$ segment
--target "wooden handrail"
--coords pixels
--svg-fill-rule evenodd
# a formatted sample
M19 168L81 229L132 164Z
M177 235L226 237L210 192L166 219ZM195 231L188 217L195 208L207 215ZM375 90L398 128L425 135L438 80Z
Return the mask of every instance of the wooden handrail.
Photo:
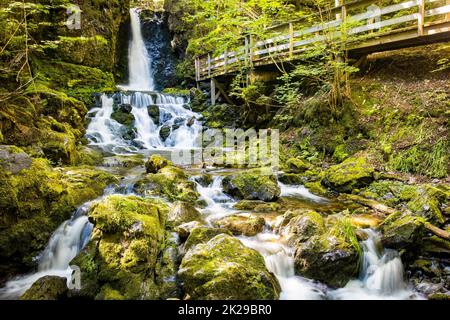
M196 58L196 75L199 80L213 77L217 74L232 72L234 68L242 62L248 67L252 67L254 62L261 62L265 60L269 63L273 63L273 59L279 57L283 61L292 60L296 54L308 49L315 43L327 40L340 38L345 34L355 36L362 37L362 41L366 41L370 37L374 38L381 32L385 32L384 28L389 28L393 34L402 29L406 25L416 25L418 38L424 35L427 18L444 15L448 18L450 11L450 5L447 0L406 0L400 3L393 4L382 7L374 6L369 7L367 11L350 14L349 10L379 2L372 0L358 0L347 2L334 8L332 12L336 13L336 19L295 30L295 21L289 22L272 27L268 30L288 26L287 31L267 40L261 40L254 43L252 35L248 35L243 38L244 45L234 51L227 51L216 57L212 57L211 53ZM430 8L430 4L440 3L438 7ZM404 13L399 15L396 13Z

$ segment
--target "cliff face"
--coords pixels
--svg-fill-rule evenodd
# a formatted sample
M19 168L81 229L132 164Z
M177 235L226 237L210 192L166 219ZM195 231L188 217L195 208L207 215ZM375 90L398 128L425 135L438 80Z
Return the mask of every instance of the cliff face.
M0 11L0 47L5 48L0 62L3 72L0 78L1 87L0 94L0 143L22 146L29 155L48 158L54 163L76 164L79 160L78 151L79 143L84 134L84 118L88 109L94 102L93 93L114 89L116 80L124 79L128 34L129 1L89 1L45 0L25 2L2 1ZM72 17L77 22L77 10L67 10L76 4L80 10L80 28L67 28L66 21Z

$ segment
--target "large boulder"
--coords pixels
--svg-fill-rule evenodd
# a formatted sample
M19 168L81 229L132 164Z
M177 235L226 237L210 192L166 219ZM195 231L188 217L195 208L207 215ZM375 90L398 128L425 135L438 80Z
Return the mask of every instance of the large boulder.
M219 228L214 228L202 226L192 229L184 245L184 250L186 251L192 248L201 243L206 243L213 238L221 234L232 235L230 231L225 229Z
M332 287L341 287L358 274L359 261L361 250L354 230L349 220L341 217L337 218L332 217L328 219L332 221L323 233L319 233L310 237L305 241L300 243L299 238L295 254L295 270L300 275L320 281Z
M81 289L75 291L72 295L94 299L156 299L177 298L175 290L168 290L166 286L161 286L166 279L175 279L174 268L170 258L170 253L174 247L170 245L171 235L164 229L169 209L167 205L156 199L146 199L134 196L112 195L93 205L88 212L89 219L94 224L90 244L70 263L80 267L81 273Z
M339 192L346 193L351 193L353 189L365 187L374 180L374 167L369 163L365 157L353 157L346 159L343 163L330 167L326 173L325 177L322 181L323 185Z
M187 298L195 300L273 300L279 298L280 286L275 276L267 270L263 257L257 252L244 246L238 239L225 235L218 235L205 244L201 244L188 251L182 261L178 275L183 284L183 288Z
M184 223L174 228L174 230L178 235L180 239L180 241L184 242L190 236L191 232L195 229L203 226L204 225L200 222L196 221L192 221L190 222Z
M237 214L235 215L231 215L216 221L214 221L214 225L220 228L228 230L234 235L255 236L260 233L263 232L265 224L265 220L263 217L250 215Z
M383 222L379 227L382 234L382 242L385 247L396 249L401 249L421 246L420 245L425 232L425 227L424 227L426 220L420 217L405 213L398 212L391 215L386 219Z
M323 234L325 231L325 224L324 220L320 214L314 211L310 210L298 210L294 211L288 211L283 215L282 220L278 228L278 232L285 238L289 245L295 246L299 243L307 241L315 235L319 234Z
M300 159L296 158L291 158L287 160L286 165L288 173L298 174L303 173L312 167L311 166L311 165Z
M239 199L253 200L272 201L276 200L280 195L281 191L276 177L270 169L254 169L241 172L224 178L222 183L224 192Z
M67 298L68 288L67 283L67 279L65 278L54 276L44 276L36 281L20 298L20 300L62 300Z
M182 224L194 221L202 222L203 218L200 212L194 207L190 204L185 202L177 201L173 206L169 213L168 220L174 227L178 226Z
M196 183L189 180L189 176L180 168L170 165L159 169L158 173L146 175L136 182L133 190L136 194L144 196L161 196L166 198L170 201L181 201L188 202L192 204L196 203L200 196L196 189Z

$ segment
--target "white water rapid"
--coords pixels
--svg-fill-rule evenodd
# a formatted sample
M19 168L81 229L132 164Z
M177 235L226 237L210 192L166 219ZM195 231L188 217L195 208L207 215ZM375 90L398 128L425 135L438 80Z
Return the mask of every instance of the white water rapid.
M92 225L88 220L86 213L91 203L86 203L77 210L72 219L66 221L58 227L51 237L44 251L37 257L38 261L38 272L15 278L7 282L5 286L0 291L0 299L17 299L39 279L45 276L57 276L67 278L67 282L70 283L73 270L70 266L70 263L86 245L89 241L92 229Z
M399 255L395 250L387 249L383 248L380 241L380 235L372 229L363 230L369 238L361 243L363 254L359 279L350 281L345 287L331 292L330 295L333 299L358 300L373 300L390 299L394 300L413 299L418 299L422 298L408 288L407 283L405 282L403 265Z

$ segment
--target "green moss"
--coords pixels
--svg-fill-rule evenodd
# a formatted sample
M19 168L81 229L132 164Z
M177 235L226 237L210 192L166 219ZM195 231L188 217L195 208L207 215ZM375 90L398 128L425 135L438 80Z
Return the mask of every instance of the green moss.
M185 292L191 299L198 300L235 300L250 299L255 300L278 299L280 290L279 284L274 275L267 271L263 257L256 251L245 247L240 241L232 237L225 235L218 235L205 244L198 245L193 249L188 251L182 261L178 275L184 284L183 288Z
M218 235L223 234L231 235L231 232L228 230L220 228L212 228L206 227L200 226L202 227L197 227L191 230L190 234L185 243L184 247L186 251L194 247L199 244L207 242L213 238Z
M345 160L349 155L346 151L346 145L342 144L344 145L338 145L335 149L333 155L333 159L340 163L341 162Z
M173 166L173 163L160 155L155 154L151 156L145 164L147 173L157 173L162 169L168 166Z
M374 180L374 168L370 165L365 157L361 156L362 157L353 157L346 160L342 163L331 167L327 172L325 177L322 181L322 184L335 190L341 192L351 192L353 189L365 186Z
M286 162L286 166L289 173L303 173L309 169L310 169L311 165L300 159L296 158L291 158Z
M233 206L235 209L256 212L275 212L281 209L281 205L279 203L275 202L266 202L258 200L241 200Z
M260 169L253 169L244 171L231 176L228 176L223 179L223 184L224 192L229 194L239 199L252 200L272 201L277 199L281 193L276 177L270 169L264 168Z
M242 235L251 237L263 232L265 224L265 219L261 217L254 216L240 215L232 215L216 221L214 221L214 225L220 228L225 229L231 231L233 235Z

